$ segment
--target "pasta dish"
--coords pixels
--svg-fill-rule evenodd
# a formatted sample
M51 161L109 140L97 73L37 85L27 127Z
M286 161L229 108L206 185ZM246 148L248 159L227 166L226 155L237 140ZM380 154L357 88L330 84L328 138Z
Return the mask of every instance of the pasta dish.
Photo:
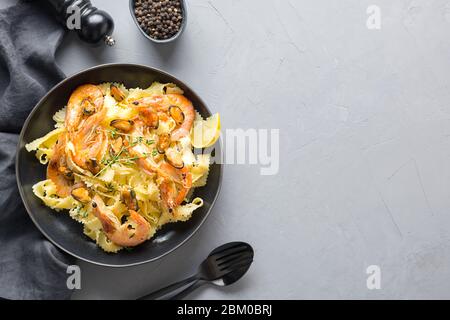
M217 140L220 130L217 114L204 120L178 86L172 83L164 84L156 82L146 89L135 88L128 89L120 83L86 84L75 89L65 107L54 114L55 129L44 136L26 145L27 151L35 151L37 159L47 167L46 179L33 185L33 193L42 200L45 205L57 211L67 210L72 218L83 224L84 233L106 252L117 252L121 249L134 247L151 238L159 228L168 223L188 220L196 209L203 205L203 199L192 196L194 188L206 185L211 156L207 154L194 154L194 147L208 147ZM211 138L207 143L194 143L193 128L210 126L213 117L216 122Z

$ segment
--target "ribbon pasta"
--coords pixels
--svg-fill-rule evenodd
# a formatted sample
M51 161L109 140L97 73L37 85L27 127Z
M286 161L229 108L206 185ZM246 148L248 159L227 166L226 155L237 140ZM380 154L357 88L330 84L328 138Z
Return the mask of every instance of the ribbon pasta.
M137 213L143 217L152 228L148 238L152 237L156 231L167 223L187 221L192 215L195 210L203 206L203 200L197 197L192 199L192 189L186 197L184 202L176 207L171 212L163 207L161 189L162 178L155 173L145 172L135 163L121 160L109 163L103 167L101 171L95 174L78 166L73 158L75 147L71 141L65 145L68 165L74 169L71 177L74 186L82 184L92 193L101 197L107 209L120 221L127 217L128 208L125 204L121 190L132 190L136 200L138 208ZM84 233L106 252L116 253L124 247L111 241L103 228L102 223L94 213L93 205L81 202L75 196L69 195L64 197L58 196L58 189L53 180L49 178L35 184L32 188L34 194L47 206L56 211L68 210L70 217L82 224ZM182 94L182 90L175 85L170 83L165 84L156 82L146 89L135 88L129 90L119 83L106 83L98 85L103 94L103 108L107 109L105 115L101 120L102 128L109 128L111 122L115 119L133 119L138 116L139 110L128 106L130 101L155 95ZM192 188L201 187L206 185L211 157L207 154L194 155L189 135L179 140L177 144L169 147L180 153L185 167L189 169L192 179ZM55 122L55 128L44 136L29 143L24 147L30 152L34 151L37 158L42 165L47 165L54 154L59 136L68 132L65 125L66 106L52 115ZM176 128L177 124L174 119L169 117L164 121L160 121L157 129L147 133L146 141L154 141L161 135L169 134ZM122 101L116 101L111 92L112 85L118 87L126 98ZM132 144L134 138L123 134L123 140L129 139ZM194 121L203 121L197 113Z

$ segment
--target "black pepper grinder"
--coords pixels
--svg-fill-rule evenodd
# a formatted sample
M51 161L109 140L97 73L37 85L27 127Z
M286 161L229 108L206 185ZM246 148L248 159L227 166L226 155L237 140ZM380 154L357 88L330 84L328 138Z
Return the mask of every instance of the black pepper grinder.
M111 37L114 29L114 23L112 18L108 13L93 6L90 0L43 0L49 5L59 21L68 29L76 31L80 39L90 44L99 44L103 42L110 46L115 45L115 40ZM76 23L77 18L74 14L79 16L79 26L78 27L69 28L68 23L69 20Z

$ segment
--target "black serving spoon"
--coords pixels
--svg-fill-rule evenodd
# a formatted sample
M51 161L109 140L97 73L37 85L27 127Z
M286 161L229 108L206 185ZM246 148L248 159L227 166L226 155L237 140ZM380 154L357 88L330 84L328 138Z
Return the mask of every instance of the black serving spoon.
M249 244L242 242L230 242L219 247L212 251L199 267L197 274L179 282L173 284L142 297L138 300L157 300L180 299L199 287L208 283L218 286L227 286L239 280L248 270L253 261L254 253L253 249Z

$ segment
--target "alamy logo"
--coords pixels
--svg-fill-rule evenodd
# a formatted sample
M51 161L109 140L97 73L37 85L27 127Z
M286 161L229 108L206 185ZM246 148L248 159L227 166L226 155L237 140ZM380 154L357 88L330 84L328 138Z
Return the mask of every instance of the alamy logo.
M227 129L225 137L226 146L225 159L226 164L241 164L260 165L260 175L274 175L278 173L279 167L279 129L273 129L269 130L265 129L249 129L245 130L241 129Z
M69 265L67 268L66 273L70 275L67 279L66 284L68 289L70 290L77 289L81 289L81 270L79 266L75 265Z
M72 30L77 29L77 30L81 29L81 11L79 7L75 5L76 6L71 6L67 7L66 13L69 14L69 15L66 21L66 25L69 30Z
M215 152L215 148L219 146L217 142L212 146L201 149L195 149L193 154L211 154L211 163L234 165L258 165L260 168L260 175L269 176L278 174L280 165L280 129L256 129L252 128L246 129L239 129L226 129L221 136L224 141L224 150L223 155L218 152ZM197 134L194 128L194 136ZM201 131L199 134L201 137Z
M371 5L367 8L366 13L369 15L366 22L366 25L369 30L377 30L381 29L381 10L379 6L375 5Z
M375 265L371 265L367 267L366 272L369 275L366 281L367 288L370 290L377 290L381 289L381 270L379 266Z

